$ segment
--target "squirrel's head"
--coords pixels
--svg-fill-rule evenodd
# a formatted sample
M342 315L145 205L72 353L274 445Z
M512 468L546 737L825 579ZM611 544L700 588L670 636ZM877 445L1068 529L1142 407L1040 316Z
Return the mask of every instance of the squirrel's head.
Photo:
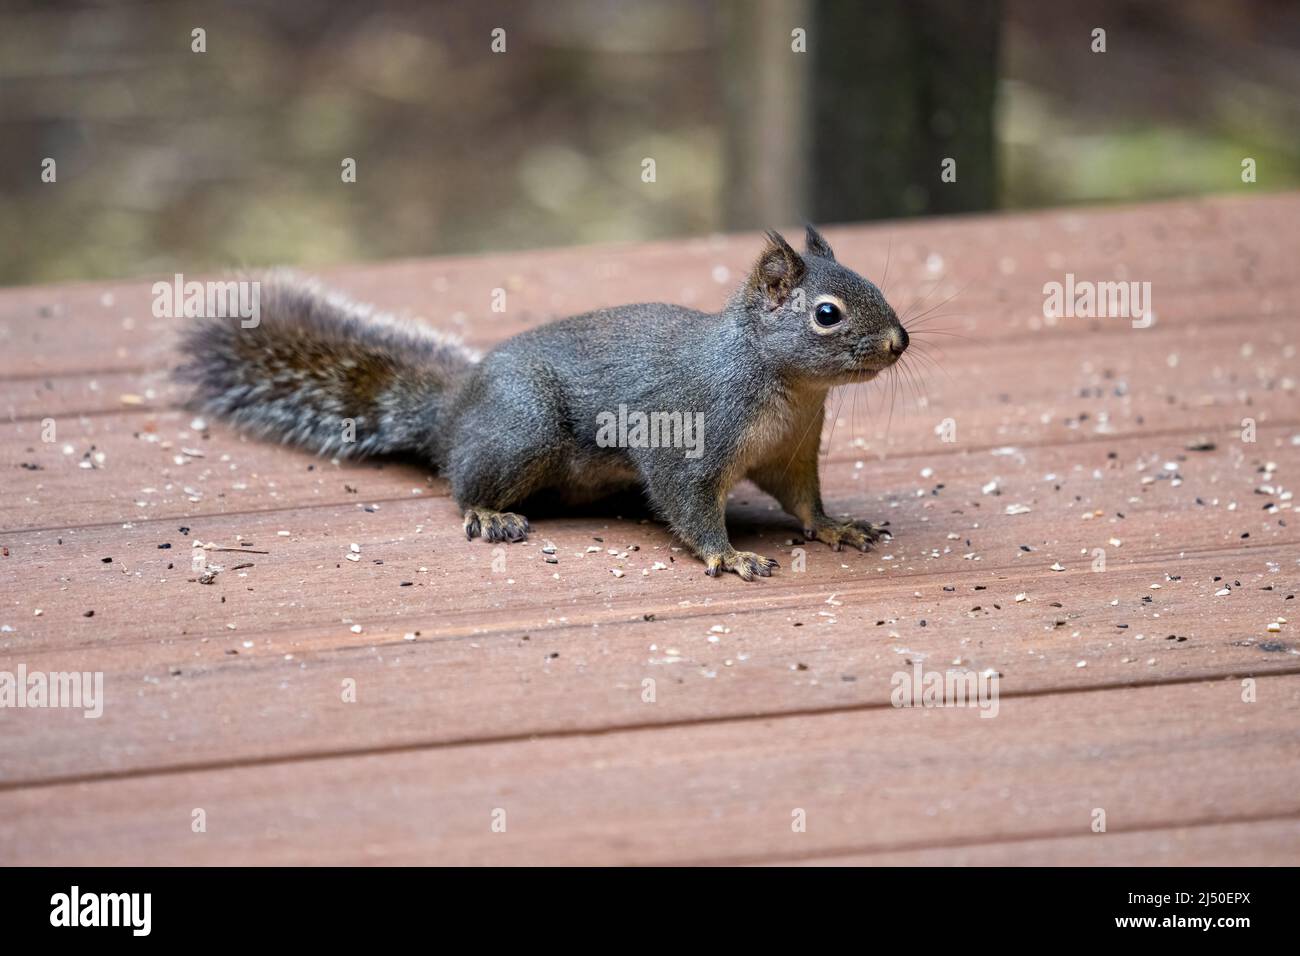
M768 231L768 242L740 293L745 309L756 325L763 355L793 378L825 386L867 381L896 362L908 346L909 336L879 289L868 280L838 263L827 241L811 225L806 228L806 248L800 256L778 232Z

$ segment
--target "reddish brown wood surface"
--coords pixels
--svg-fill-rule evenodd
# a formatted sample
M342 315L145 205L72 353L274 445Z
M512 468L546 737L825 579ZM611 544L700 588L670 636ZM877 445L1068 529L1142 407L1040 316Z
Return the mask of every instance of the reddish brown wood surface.
M444 481L405 463L336 463L194 423L169 379L177 321L151 315L150 280L0 291L0 671L103 671L107 702L98 721L72 710L0 708L0 862L913 863L1290 863L1300 846L1300 658L1295 595L1300 563L1289 488L1300 460L1294 255L1300 196L1271 196L827 230L842 260L883 283L896 307L924 313L913 374L833 397L822 469L830 509L889 522L895 538L866 555L797 544L797 529L763 493L742 484L728 510L735 544L778 556L784 569L768 581L714 580L634 505L535 516L533 540L501 551L464 539ZM644 298L717 306L756 250L754 236L337 269L325 278L354 296L462 334L479 347L567 312ZM1156 323L1136 330L1126 318L1044 320L1042 284L1071 272L1079 279L1151 281ZM930 670L1000 674L1000 713L891 707L891 678L915 662ZM228 569L201 585L189 567L193 541L236 550L207 552ZM510 290L505 316L487 308L496 287ZM542 562L543 541L557 544L559 564ZM207 833L191 832L194 809L206 811ZM956 442L935 433L950 418Z

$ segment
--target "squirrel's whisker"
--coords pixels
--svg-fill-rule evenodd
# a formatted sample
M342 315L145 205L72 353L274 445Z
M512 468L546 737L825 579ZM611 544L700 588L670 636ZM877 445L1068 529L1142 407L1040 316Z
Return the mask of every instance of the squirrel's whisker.
M932 368L945 376L949 382L952 382L951 376L947 372L933 357L928 355L923 352L918 351L915 355L917 361L925 363L927 368Z
M932 350L939 357L946 358L948 354L944 346L937 342L925 340L917 340L911 344L909 351L915 351L917 354L930 356Z
M850 443L859 436L854 415L854 402L860 386L850 386L844 390L845 394L843 399L844 405L843 412L847 412L849 419Z
M910 317L911 322L919 321L950 302L958 296L964 293L971 283L967 283L940 302L921 313ZM936 284L934 288L937 288L940 280L936 280ZM928 299L930 292L924 297ZM906 326L907 317L903 321ZM920 304L924 304L924 298ZM932 287L931 293L934 291Z
M908 354L904 353L897 364L901 374L907 382L912 395L914 404L919 411L923 401L924 391L916 370L910 363Z
M782 480L786 477L792 464L817 421L816 416L813 416L804 430L798 442L793 445L791 453L786 463L782 472ZM820 445L820 433L817 438ZM824 424L824 416L822 420Z
M942 335L969 341L975 341L972 337L964 334L946 329L920 329L916 330L908 330L909 334L909 338L914 338L919 335Z
M954 318L966 318L967 316L962 313L936 313L914 321L907 330L909 334L914 330L918 331L927 329L932 327L931 323L939 319ZM943 326L938 328L948 329L955 328L951 326Z
M887 284L890 262L892 255L892 235L887 246L887 258L881 285L882 296L888 299L887 288Z
M892 422L898 391L898 378L896 373L890 375L890 379L892 387L890 395L890 408L885 437L885 443L887 447L889 437L892 432Z
M918 362L924 362L948 376L948 371L940 361L939 358L945 358L944 351L930 342L922 342L917 348L916 353ZM925 345L931 345L938 355L933 355L926 349ZM951 377L948 381L952 381Z
M826 439L826 450L825 455L829 456L831 449L835 430L838 423L839 415L844 400L843 389L839 389L835 396L833 417L831 418L830 429Z
M923 349L916 350L914 357L916 361L923 364L926 368L932 368L942 374L951 384L952 380L951 377L946 370L934 357L930 355ZM918 379L920 376L920 369L917 369Z
M937 288L939 280L935 280L929 291L928 291L918 299L914 299L904 310L899 320L901 325L902 323L906 329L906 324L913 310L920 307Z

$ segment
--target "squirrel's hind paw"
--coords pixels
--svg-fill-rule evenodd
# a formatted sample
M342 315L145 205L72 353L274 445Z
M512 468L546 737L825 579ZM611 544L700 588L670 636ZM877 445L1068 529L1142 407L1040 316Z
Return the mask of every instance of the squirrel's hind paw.
M522 515L483 508L470 508L465 511L463 525L467 539L471 540L480 536L490 542L520 542L525 540L530 530L529 521Z
M706 566L705 571L710 576L715 577L724 571L734 572L746 581L753 581L755 576L770 577L772 569L779 568L778 562L755 553L732 550L721 554L703 555Z

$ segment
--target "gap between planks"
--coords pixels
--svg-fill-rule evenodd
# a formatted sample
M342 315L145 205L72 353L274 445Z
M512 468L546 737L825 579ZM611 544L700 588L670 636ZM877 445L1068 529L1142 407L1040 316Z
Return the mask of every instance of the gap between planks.
M194 521L235 517L255 517L287 512L345 506L349 501L342 499L334 501L308 502L288 502L280 507L224 511L188 511L181 513L75 524L0 528L0 536L116 528L125 523L169 522L175 520ZM1217 427L1232 429L1230 425L1167 429L1104 435L1086 434L1071 441L1016 441L1017 449L1065 451L1135 440L1170 440L1200 435ZM1006 446L1002 443L903 452L886 455L881 462L901 463L916 459L937 460L985 454ZM451 497L445 487L434 485L420 496L366 497L365 502L376 504L396 504L434 501ZM862 454L819 455L819 466L841 465L862 459ZM1300 419L1279 421L1271 419L1259 425L1261 431L1300 429ZM404 468L408 463L396 460L367 459L349 461L353 464L393 464ZM445 483L441 474L418 472ZM286 454L304 455L299 449L287 449ZM329 459L308 455L312 461ZM127 415L148 415L147 411Z
M341 759L508 745L549 740L565 740L688 729L694 727L716 727L893 710L893 705L885 700L861 703L766 712L576 728L531 731L517 734L501 734L441 741L409 742L385 746L376 746L174 764L153 768L55 776L33 780L0 781L0 793L37 790L61 786L156 778L195 773L326 762ZM1088 685L1047 687L1040 689L999 693L999 701L1020 699L1028 700L1121 691L1137 691L1219 683L1234 679L1236 674L1212 674L1133 682L1118 681ZM1300 675L1300 664L1257 673L1259 677L1280 678Z
M690 866L758 866L827 862L853 857L865 857L864 863L870 865L870 857L936 851L949 851L1021 845L1041 841L1068 841L1080 839L1077 830L1058 830L1049 832L1009 835L996 840L963 839L940 841L923 841L891 847L869 846L845 847L824 851L813 850L794 854L761 854L753 856L718 857L686 861L680 864ZM1300 808L1293 813L1273 814L1248 814L1237 817L1211 818L1142 825L1130 828L1114 827L1087 839L1103 836L1132 837L1184 830L1194 830L1218 827L1293 822L1300 822Z
M438 629L439 640L485 639L532 632L544 628L549 633L636 622L649 612L664 621L687 621L699 618L716 619L720 613L736 616L786 610L797 611L823 607L825 593L848 598L878 598L883 588L894 587L901 591L914 589L933 579L967 575L1006 581L1014 573L1017 588L1043 581L1068 581L1045 569L1030 571L1014 565L997 566L981 563L982 568L962 572L917 570L902 570L891 580L880 578L846 584L816 579L806 583L779 583L774 579L745 583L745 588L707 596L713 601L696 611L683 608L680 603L648 604L645 595L630 596L619 603L609 602L604 610L581 617L581 608L565 615L566 624L519 623L518 618L525 610L554 617L554 607L546 604L502 610L513 618L512 624L493 626L470 624ZM1235 545L1201 551L1178 551L1187 561L1244 555L1265 558L1276 551L1283 555L1294 553L1294 545L1282 543L1241 547ZM268 627L241 632L241 638L250 640L260 637L292 638L320 633L323 624L304 629L290 625L282 628ZM1138 574L1154 572L1175 558L1175 552L1158 552L1119 566L1118 570ZM398 633L427 619L427 614L402 614L388 618L370 618L372 627ZM115 638L111 650L155 646L159 640L156 636L135 640ZM196 640L229 636L224 630L176 635L173 640ZM66 646L24 649L24 655L65 654L71 649ZM401 645L395 641L369 641L359 645L338 646L339 650Z

